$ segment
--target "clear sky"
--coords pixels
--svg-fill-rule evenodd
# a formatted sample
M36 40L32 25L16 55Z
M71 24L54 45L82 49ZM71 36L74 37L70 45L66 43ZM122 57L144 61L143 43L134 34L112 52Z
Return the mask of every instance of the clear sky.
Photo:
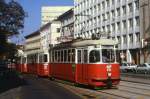
M12 40L16 43L21 40L22 40L22 36L28 35L29 34L39 29L40 28L41 20L41 7L44 6L60 6L58 5L63 6L61 5L65 6L63 5L69 6L73 6L73 0L14 0L20 3L25 11L26 12L28 13L28 17L25 20L24 28L23 30L23 34L21 36L20 35L18 39L16 39Z

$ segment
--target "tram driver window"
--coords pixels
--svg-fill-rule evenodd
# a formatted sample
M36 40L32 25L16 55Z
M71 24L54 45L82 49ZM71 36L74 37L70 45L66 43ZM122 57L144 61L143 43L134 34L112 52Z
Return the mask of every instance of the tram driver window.
M89 62L92 63L100 62L100 51L96 50L92 50L89 55Z

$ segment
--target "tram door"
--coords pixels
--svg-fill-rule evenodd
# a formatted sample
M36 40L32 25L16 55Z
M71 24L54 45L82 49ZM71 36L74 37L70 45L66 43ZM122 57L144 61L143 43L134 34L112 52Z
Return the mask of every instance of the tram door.
M88 68L86 64L88 59L87 56L88 58L88 51L84 49L78 49L78 71L77 69L78 73L78 80L81 80L79 81L85 83L88 82Z

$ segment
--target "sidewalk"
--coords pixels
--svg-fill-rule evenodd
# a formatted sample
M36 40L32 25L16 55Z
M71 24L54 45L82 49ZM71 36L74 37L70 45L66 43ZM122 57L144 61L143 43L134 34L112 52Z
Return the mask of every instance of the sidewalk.
M13 70L14 71L8 71L2 75L0 77L0 94L9 90L16 88L20 86L25 85L25 81L21 78L20 74Z

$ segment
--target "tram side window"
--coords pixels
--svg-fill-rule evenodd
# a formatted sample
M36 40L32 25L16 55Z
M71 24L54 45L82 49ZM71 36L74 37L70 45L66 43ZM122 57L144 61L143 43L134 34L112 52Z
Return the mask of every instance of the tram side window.
M64 54L62 49L61 54L61 62L63 62L63 54Z
M42 63L42 54L40 54L39 57L39 62Z
M54 52L54 62L57 62L57 53L59 52L55 51Z
M84 56L84 63L87 63L88 61L88 51L86 50L85 49L83 54Z
M71 56L71 50L68 50L68 62L70 62Z
M27 61L29 63L34 63L33 56L28 56Z
M92 63L100 62L100 51L96 50L92 50L89 55L89 62Z
M55 54L53 50L51 54L52 61L53 63L55 59L54 56Z
M46 53L45 55L44 53L44 62L47 62L47 58L48 58Z
M26 57L22 58L22 63L26 63L26 58L24 58Z
M57 58L59 63L61 60L60 51L58 51L58 57Z
M75 49L72 49L71 57L72 59L71 58L73 64L75 61Z
M67 50L64 50L64 62L67 62Z
M35 54L34 57L34 62L37 63L38 63L38 54Z
M78 63L81 63L81 57L82 59L81 54L81 50L78 50Z

